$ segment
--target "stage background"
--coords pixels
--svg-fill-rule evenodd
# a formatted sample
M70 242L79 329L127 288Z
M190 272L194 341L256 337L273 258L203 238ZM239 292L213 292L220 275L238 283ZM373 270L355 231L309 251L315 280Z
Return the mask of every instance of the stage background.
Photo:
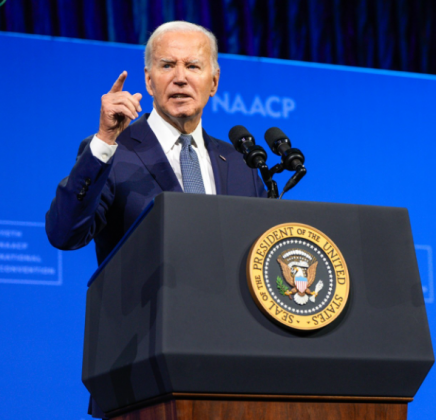
M183 20L204 26L216 34L220 52L243 55L298 60L304 61L436 74L436 4L434 0L309 0L118 0L0 0L0 31L138 44L145 44L151 33L162 23L177 20Z
M143 93L142 109L151 110L151 101L144 89L142 47L138 46L2 33L0 37L0 120L1 128L0 179L2 183L2 197L0 201L0 312L1 320L0 389L3 418L80 420L86 418L88 395L80 380L84 321L86 284L96 267L93 245L75 252L58 252L49 245L44 232L44 217L59 181L68 174L73 165L80 140L97 131L101 95L107 91L121 72L127 69L126 91ZM433 216L436 212L434 159L436 131L434 121L435 76L267 59L220 55L222 74L218 95L210 101L204 113L203 123L208 132L218 138L227 139L228 130L235 124L245 125L265 148L263 133L271 126L279 126L306 155L307 177L292 191L286 195L288 199L408 207L410 215L430 325L433 335L436 328L433 277L433 250L436 234ZM409 419L432 419L435 406L436 374L432 371L409 407ZM269 165L278 162L279 158L269 153ZM287 179L283 174L278 178L280 190Z

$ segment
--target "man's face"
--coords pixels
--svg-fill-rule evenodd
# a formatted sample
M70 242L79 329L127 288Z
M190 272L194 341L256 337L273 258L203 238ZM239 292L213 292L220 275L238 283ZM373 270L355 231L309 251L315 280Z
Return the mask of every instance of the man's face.
M202 111L209 98L215 94L218 86L219 72L214 75L212 71L210 42L207 36L200 32L167 32L155 40L152 55L152 66L150 70L145 70L147 92L154 98L154 106L160 115L169 122L191 120L197 125L201 117Z

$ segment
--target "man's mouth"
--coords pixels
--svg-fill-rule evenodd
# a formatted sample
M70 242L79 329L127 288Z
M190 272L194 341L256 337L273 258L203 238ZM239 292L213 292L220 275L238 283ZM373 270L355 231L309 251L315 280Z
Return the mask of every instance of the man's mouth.
M170 98L177 99L190 98L190 96L185 94L173 94L175 95L171 95Z

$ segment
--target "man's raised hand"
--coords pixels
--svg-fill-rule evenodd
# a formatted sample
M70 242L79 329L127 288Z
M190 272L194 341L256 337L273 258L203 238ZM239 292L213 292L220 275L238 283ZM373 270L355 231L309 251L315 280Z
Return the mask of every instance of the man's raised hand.
M132 120L138 118L138 112L142 111L140 104L142 96L139 92L132 95L128 92L122 90L125 81L127 77L127 72L123 71L118 78L108 93L102 96L101 100L100 123L97 137L109 144L115 144L116 139L121 132L129 125Z

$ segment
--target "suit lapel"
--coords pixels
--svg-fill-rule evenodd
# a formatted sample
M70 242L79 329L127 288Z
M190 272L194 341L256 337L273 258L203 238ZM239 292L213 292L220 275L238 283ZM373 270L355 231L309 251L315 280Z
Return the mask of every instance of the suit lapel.
M148 114L145 114L135 123L130 126L130 130L131 138L136 140L133 149L163 191L183 192L179 182L158 140L148 124L147 121ZM203 130L203 137L205 141L206 148L209 154L214 175L217 195L227 195L228 167L226 152L220 148L219 142L215 139L211 137Z
M137 143L134 147L134 150L137 154L155 180L159 185L163 191L183 192L179 182L158 140L148 124L147 121L148 114L142 116L136 123L131 125L131 137L137 141Z
M226 160L227 158L224 151L220 147L219 142L215 139L211 137L203 130L203 137L205 141L206 147L209 154L214 175L217 195L227 195L228 166L228 164Z

